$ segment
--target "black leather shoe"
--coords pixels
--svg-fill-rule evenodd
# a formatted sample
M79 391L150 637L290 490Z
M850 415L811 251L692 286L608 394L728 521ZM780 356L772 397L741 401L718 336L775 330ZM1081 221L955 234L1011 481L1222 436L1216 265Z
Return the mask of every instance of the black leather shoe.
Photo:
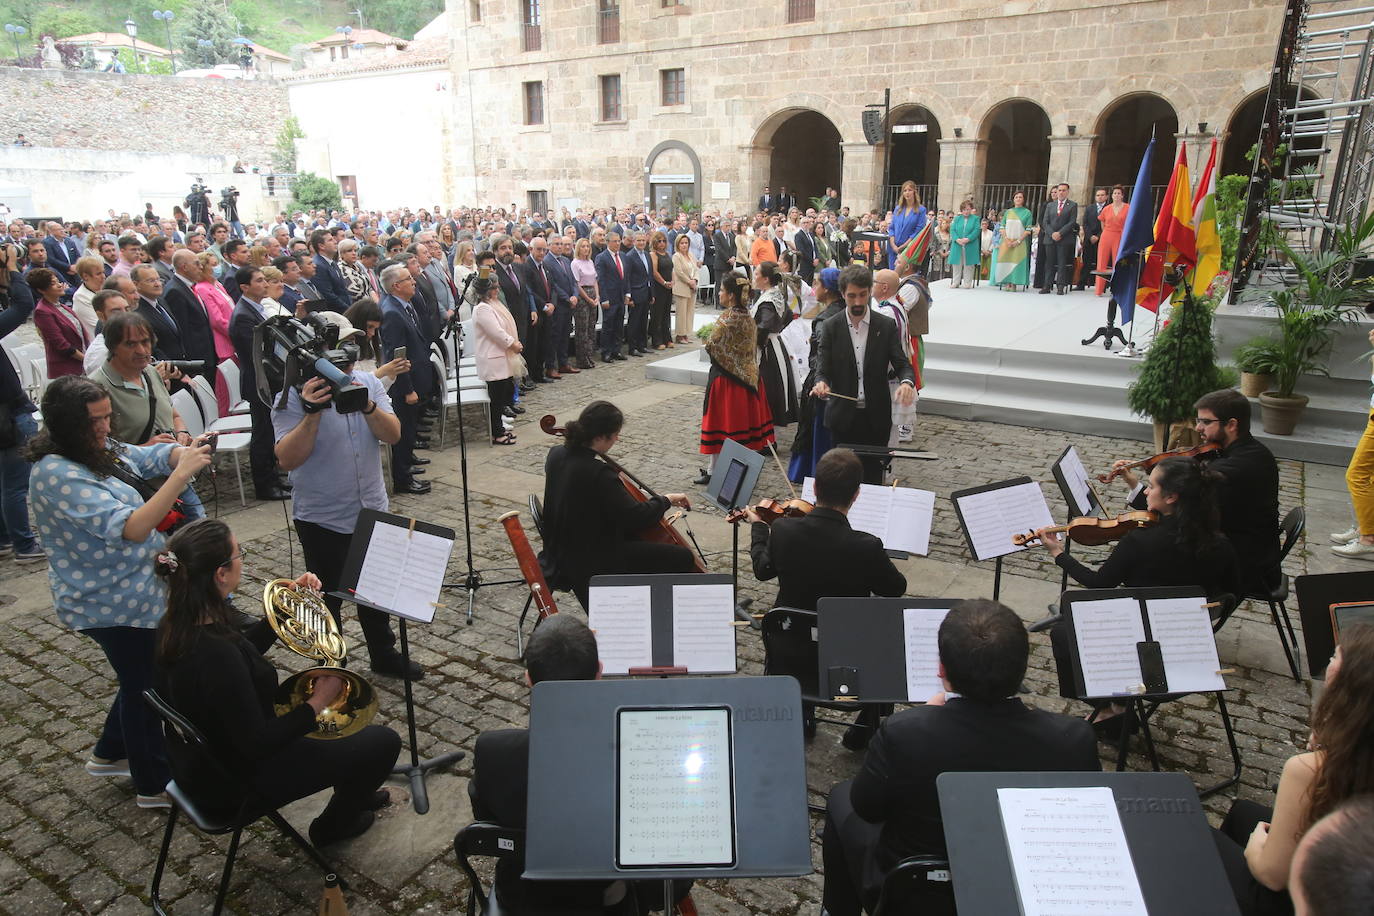
M427 469L421 467L415 466L411 466L410 471L412 477L425 474Z
M368 830L374 822L375 818L373 811L368 810L359 812L344 823L336 823L334 819L323 816L316 818L311 824L308 831L311 844L317 848L323 847L359 836Z
M431 459L420 457L412 457L412 464L418 466L427 465L431 463Z
M425 670L412 659L407 666L405 658L398 653L372 660L370 671L377 674L395 677L403 677L408 680L417 681L425 678Z
M276 484L277 488L284 492L289 493L293 491L293 487L287 479L283 477L278 477Z
M527 409L517 404L516 404L511 405L511 410L516 414L524 414Z
M431 440L425 437L417 437L414 441L413 447L416 448L427 449L431 447Z
M433 423L425 422L417 425L417 432L421 435L428 435L433 429Z
M539 384L547 384L552 383L556 380L550 378L542 376L535 380Z
M260 489L255 492L255 496L258 500L267 501L283 501L291 498L290 494L281 488L274 485L266 489Z
M1044 288L1039 290L1039 294L1043 295L1047 295L1051 293L1051 290L1048 288Z
M505 417L514 419L517 415L515 409L510 406L502 408L502 415Z
M627 361L628 357L624 354L620 353L616 353L611 357L615 360L620 361Z
M407 484L397 484L395 487L395 493L404 493L420 495L431 493L431 486L428 482L412 480Z
M857 751L865 750L873 735L874 729L856 724L848 727L842 737L841 743L847 749Z

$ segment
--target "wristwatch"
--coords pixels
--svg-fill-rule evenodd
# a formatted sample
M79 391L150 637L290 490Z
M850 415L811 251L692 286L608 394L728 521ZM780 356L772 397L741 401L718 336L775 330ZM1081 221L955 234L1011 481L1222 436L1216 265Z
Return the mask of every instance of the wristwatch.
M377 408L375 401L369 400L367 405L361 412L364 416L368 416L375 412Z

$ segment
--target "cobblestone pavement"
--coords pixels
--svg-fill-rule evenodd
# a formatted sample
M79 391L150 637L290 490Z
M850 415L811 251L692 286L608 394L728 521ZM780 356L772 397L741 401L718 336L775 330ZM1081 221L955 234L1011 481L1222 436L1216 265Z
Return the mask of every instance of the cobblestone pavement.
M94 643L56 624L43 571L4 563L0 590L0 740L9 750L0 766L0 912L144 912L164 817L136 809L128 781L90 778L81 767L101 725L113 689L108 666ZM518 448L490 448L476 409L468 417L473 562L488 580L511 577L513 560L498 515L525 507L528 492L542 492L541 467L549 441L532 421L546 411L567 420L594 397L611 397L629 417L616 457L659 491L692 490L702 389L644 382L642 361L632 360L538 387L518 428ZM483 729L525 725L528 701L513 635L526 593L517 586L481 588L472 625L463 622L464 593L455 589L433 626L411 629L414 655L430 674L414 686L421 754L468 747ZM922 416L917 439L941 458L900 467L905 482L939 494L929 557L906 563L910 595L988 593L988 571L969 560L947 495L953 490L1027 473L1044 482L1056 518L1066 514L1047 470L1068 440L1064 433ZM404 807L393 809L368 835L334 853L352 886L348 899L353 913L457 912L467 889L452 852L451 837L469 819L465 791L469 760L431 781L434 809L423 819ZM1237 668L1228 700L1246 761L1240 787L1206 802L1214 821L1237 794L1267 801L1283 761L1306 739L1309 691L1286 675L1266 609L1246 608L1223 630L1222 662ZM301 912L316 906L320 879L269 826L257 825L246 833L229 898L233 912L258 914ZM218 477L218 506L249 549L240 606L254 610L262 581L301 568L278 506L240 506L227 463ZM1192 696L1164 708L1155 723L1164 768L1188 772L1201 784L1230 771L1223 734L1213 698ZM801 878L704 883L694 893L702 913L817 913L822 879L818 873ZM212 900L225 843L182 826L176 836L163 892L174 912L203 912ZM429 453L433 494L395 499L394 510L462 530L463 501L453 424L445 448ZM1044 596L1057 593L1059 572L1041 550L1008 557L1006 598L1028 621L1044 615ZM820 793L855 771L862 758L839 746L839 729L823 728L808 750L809 785ZM1076 706L1059 699L1047 637L1033 636L1028 702L1057 711ZM728 570L729 530L717 510L692 511L693 528L716 568ZM1090 469L1141 451L1140 443L1078 436L1073 440ZM382 721L404 731L400 682L378 677ZM1301 504L1308 468L1281 461L1281 506ZM760 674L764 655L756 631L742 630L738 640L741 672ZM770 606L776 588L753 580L744 555L740 587L758 609ZM755 494L774 497L786 492L780 472L769 464ZM302 829L321 802L294 805L288 815ZM299 670L304 661L278 648L272 658L282 671ZM449 579L460 583L466 568L460 542ZM1290 556L1291 573L1305 570L1308 554L1300 548ZM349 619L345 635L360 646L356 621ZM1088 550L1087 561L1099 561L1106 552ZM1136 752L1131 768L1148 765Z

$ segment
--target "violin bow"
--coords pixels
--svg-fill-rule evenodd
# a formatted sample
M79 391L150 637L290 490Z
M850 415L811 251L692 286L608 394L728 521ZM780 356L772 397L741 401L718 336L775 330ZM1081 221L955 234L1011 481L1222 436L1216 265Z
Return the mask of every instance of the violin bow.
M782 476L790 491L793 499L799 498L794 486L790 480L786 471L782 464L774 443L769 442L768 447Z

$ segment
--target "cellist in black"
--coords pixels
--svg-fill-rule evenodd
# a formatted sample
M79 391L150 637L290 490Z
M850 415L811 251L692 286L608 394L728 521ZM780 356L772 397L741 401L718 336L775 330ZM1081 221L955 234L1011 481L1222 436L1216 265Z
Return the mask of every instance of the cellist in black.
M565 443L551 448L545 462L544 518L542 525L544 548L538 559L552 588L571 588L585 609L588 605L589 580L595 575L614 574L693 572L699 569L691 550L681 545L641 540L635 535L658 524L670 505L690 509L688 497L683 493L647 494L642 502L630 493L618 470L602 459L618 440L625 419L620 409L605 400L590 403L564 430Z

